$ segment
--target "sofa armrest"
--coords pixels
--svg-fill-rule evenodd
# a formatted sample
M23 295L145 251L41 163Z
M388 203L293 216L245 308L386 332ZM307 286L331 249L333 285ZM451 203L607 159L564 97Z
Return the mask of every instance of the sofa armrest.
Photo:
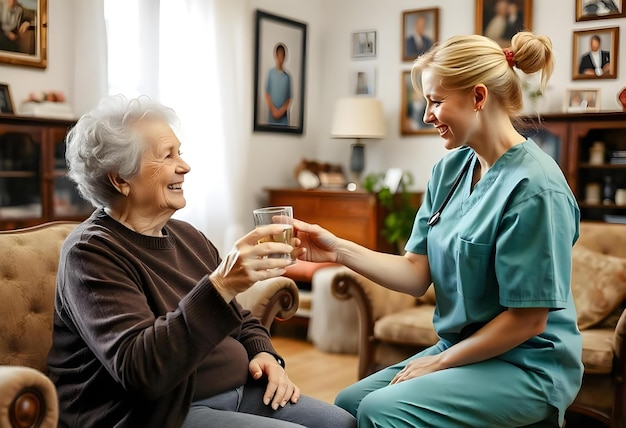
M613 369L613 376L615 384L615 393L612 420L621 423L617 426L626 426L626 337L626 308L621 315L616 326L613 347L614 354Z
M359 321L359 364L358 375L360 379L370 374L374 368L374 325L376 321L386 315L415 306L417 302L414 297L388 289L347 268L338 271L332 278L331 289L334 296L342 300L353 298L356 302Z
M0 427L27 427L56 428L58 421L58 400L56 390L49 378L39 371L28 367L16 366L0 366Z
M239 303L246 309L250 310L255 317L259 318L262 324L269 330L274 319L286 320L292 317L296 313L299 303L299 292L295 283L292 279L281 276L265 280L259 281L243 293L238 294L236 298Z

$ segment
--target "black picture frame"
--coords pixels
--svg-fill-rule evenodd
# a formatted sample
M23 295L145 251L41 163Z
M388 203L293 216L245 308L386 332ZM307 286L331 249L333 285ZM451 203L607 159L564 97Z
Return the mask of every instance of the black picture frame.
M47 0L23 0L16 3L14 7L19 8L19 22L16 23L16 27L10 31L10 37L4 34L0 35L3 39L0 45L0 63L34 67L45 69L47 66L47 31L48 21Z
M14 105L12 99L10 91L8 84L0 84L0 115L14 115L15 113Z
M302 134L304 126L305 103L307 24L260 10L256 10L254 77L254 122L253 126L255 132L270 132ZM266 90L271 70L276 70L276 52L280 50L282 44L285 55L283 67L286 76L272 72L276 78L272 80L274 87L287 83L291 86L286 95L276 91L281 100L290 95L288 107L282 119L285 123L271 123L269 103L271 96Z

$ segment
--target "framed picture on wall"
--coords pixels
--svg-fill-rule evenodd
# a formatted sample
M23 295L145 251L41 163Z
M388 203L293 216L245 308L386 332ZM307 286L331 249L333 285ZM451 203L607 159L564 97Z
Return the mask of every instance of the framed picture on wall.
M11 115L15 114L14 107L9 87L7 84L0 84L0 114L7 114Z
M424 9L408 10L402 12L402 61L413 61L419 56L431 48L434 43L438 42L439 36L439 8Z
M608 19L624 17L626 16L625 10L623 6L623 0L576 0L576 12L575 14L577 22L583 21L603 19Z
M354 95L363 95L374 96L376 92L376 68L373 62L357 62L353 67L351 72L350 87L350 93Z
M360 31L352 33L352 58L372 58L376 57L377 42L376 37L376 31L372 30L366 31Z
M401 78L401 86L402 90L401 103L400 127L401 135L437 134L436 128L432 125L425 123L423 119L426 107L426 100L414 90L411 80L411 71L403 71Z
M588 112L599 111L600 101L600 89L595 88L593 89L580 89L567 89L564 100L564 111L569 112Z
M513 35L522 30L532 30L532 0L475 0L475 30L476 34L484 35L494 40L503 48L510 46Z
M617 73L619 33L619 27L573 31L572 76L573 80L617 79Z
M261 132L273 132L302 134L304 121L307 24L258 10L256 14L254 83L254 131Z
M2 31L0 31L0 63L46 68L47 64L47 0L30 0L10 1L0 0L0 13L5 14L8 18L2 22Z

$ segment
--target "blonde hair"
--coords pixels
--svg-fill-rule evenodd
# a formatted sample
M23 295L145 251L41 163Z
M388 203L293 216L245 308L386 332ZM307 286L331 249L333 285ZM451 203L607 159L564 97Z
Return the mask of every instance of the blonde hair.
M512 54L511 65L503 49L493 40L480 35L453 36L417 58L413 66L411 74L413 88L422 95L421 75L424 70L429 69L441 79L439 83L443 88L451 90L468 90L481 83L485 85L503 109L511 116L518 114L523 108L522 87L519 76L514 72L513 65L525 74L541 72L541 91L545 88L554 68L554 59L551 40L545 36L537 36L529 32L519 32L512 38L510 50Z

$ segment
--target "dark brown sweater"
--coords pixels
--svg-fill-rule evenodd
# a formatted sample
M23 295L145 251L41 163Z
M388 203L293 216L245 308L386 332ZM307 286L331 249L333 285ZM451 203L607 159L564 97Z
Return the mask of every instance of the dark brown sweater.
M164 238L151 237L135 233L99 210L72 232L63 245L57 278L53 343L48 357L49 375L57 387L60 404L60 427L177 427L182 424L192 400L208 397L245 383L248 378L248 362L257 352L265 351L275 354L267 330L236 303L226 304L207 277L219 264L218 250L200 232L185 222L170 219L164 229Z

